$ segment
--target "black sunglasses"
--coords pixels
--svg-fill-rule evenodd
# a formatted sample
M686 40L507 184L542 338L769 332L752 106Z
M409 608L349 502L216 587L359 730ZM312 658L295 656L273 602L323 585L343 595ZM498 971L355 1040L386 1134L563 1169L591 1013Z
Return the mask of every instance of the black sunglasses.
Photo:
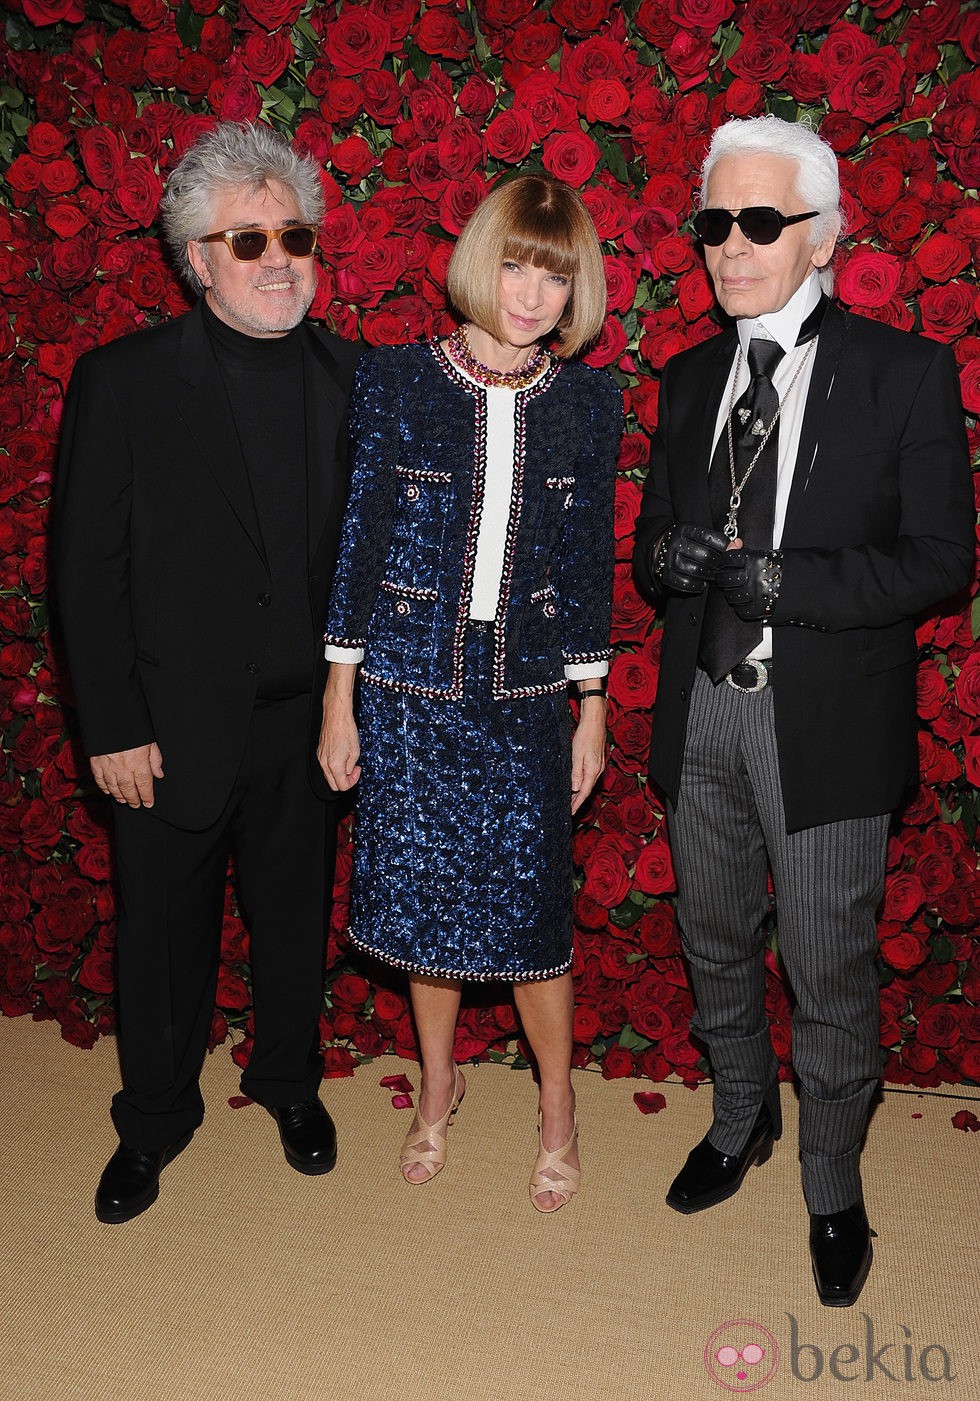
M771 207L747 207L736 213L722 208L710 208L699 211L695 216L693 222L695 232L704 245L715 247L723 244L729 236L733 225L737 223L745 238L753 244L766 245L774 243L780 236L785 227L818 216L819 210L788 216Z
M315 225L293 224L274 229L251 228L227 230L206 235L196 241L203 243L224 241L236 261L256 261L265 254L273 239L277 239L284 253L289 257L304 258L312 255L317 242L318 229Z

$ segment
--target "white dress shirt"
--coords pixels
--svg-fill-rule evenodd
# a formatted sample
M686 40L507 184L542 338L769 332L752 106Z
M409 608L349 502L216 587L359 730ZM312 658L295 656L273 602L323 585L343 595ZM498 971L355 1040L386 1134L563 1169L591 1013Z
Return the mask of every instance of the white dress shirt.
M736 324L742 355L736 357L722 396L715 428L712 451L725 429L730 405L747 388L750 378L747 359L750 341L754 338L775 340L785 353L773 373L773 384L781 403L778 426L777 480L773 540L773 548L780 546L797 457L807 396L816 350L816 339L802 346L795 345L804 320L817 305L821 294L818 274L814 271L780 310L755 318L741 318ZM756 659L769 659L772 655L771 627L764 627L762 639L749 656ZM804 357L806 363L793 383Z

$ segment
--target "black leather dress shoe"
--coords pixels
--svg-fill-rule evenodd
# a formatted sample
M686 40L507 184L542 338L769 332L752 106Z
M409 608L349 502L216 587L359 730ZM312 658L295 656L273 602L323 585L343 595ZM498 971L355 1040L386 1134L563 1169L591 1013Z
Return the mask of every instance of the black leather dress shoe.
M320 1101L316 1099L285 1107L272 1107L269 1111L277 1122L286 1160L296 1170L308 1175L318 1175L328 1172L334 1167L337 1155L336 1132L332 1120Z
M810 1214L810 1250L814 1277L820 1302L829 1307L847 1307L857 1301L873 1262L872 1235L863 1204L859 1202L844 1210L826 1215Z
M162 1150L145 1152L121 1143L107 1164L100 1178L95 1197L95 1210L98 1221L108 1224L120 1224L133 1218L151 1206L158 1196L160 1175L164 1167L190 1143L193 1134L192 1130Z
M710 1143L706 1137L691 1151L684 1166L672 1184L666 1198L667 1204L681 1213L690 1214L722 1202L737 1192L749 1168L755 1163L762 1164L770 1157L776 1135L769 1108L764 1104L758 1115L745 1149L737 1155L724 1154Z

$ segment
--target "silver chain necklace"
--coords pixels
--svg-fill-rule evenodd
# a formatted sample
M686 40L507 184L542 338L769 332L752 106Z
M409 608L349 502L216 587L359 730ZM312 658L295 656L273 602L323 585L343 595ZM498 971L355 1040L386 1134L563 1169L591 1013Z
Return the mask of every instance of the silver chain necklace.
M739 482L736 477L732 424L732 419L736 398L735 391L739 376L739 372L744 359L740 341L728 407L727 420L727 436L731 484L732 488L726 522L722 531L731 542L738 537L737 514L741 505L743 490L780 417L781 411L810 356L816 344L817 337L812 337L777 408L775 415L762 436L758 447Z

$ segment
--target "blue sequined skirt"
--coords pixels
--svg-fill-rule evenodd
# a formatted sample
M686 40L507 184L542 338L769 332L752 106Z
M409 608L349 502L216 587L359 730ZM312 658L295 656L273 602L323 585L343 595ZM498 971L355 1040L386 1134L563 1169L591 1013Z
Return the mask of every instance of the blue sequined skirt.
M362 686L359 719L362 770L355 822L351 938L357 947L407 971L441 977L480 980L522 981L554 977L568 970L572 961L571 747L569 706L565 692L501 701L491 695L492 633L471 628L466 641L464 700L457 702L395 693L368 683Z

